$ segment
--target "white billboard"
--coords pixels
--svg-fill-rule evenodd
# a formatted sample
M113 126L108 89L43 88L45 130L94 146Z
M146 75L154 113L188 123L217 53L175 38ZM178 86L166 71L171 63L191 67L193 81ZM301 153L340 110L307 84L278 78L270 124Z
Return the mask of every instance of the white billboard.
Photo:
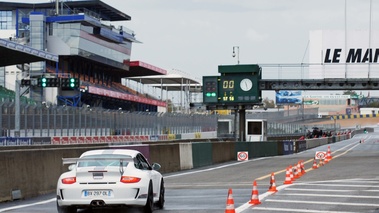
M334 30L324 31L310 31L309 61L310 65L309 70L309 78L313 79L332 78L379 78L379 31L358 30L354 31L338 31Z

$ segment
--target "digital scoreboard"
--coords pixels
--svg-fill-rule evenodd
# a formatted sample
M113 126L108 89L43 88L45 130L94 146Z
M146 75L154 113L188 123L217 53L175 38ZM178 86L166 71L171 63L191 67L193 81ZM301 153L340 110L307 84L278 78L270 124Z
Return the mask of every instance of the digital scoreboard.
M233 75L229 76L220 76L219 89L219 94L218 103L256 103L260 101L260 94L258 86L259 80L257 76L251 75Z
M261 68L257 65L228 65L224 66L219 66L219 73L221 73L221 76L203 76L203 103L210 105L244 105L260 103L261 101L261 92L259 88L259 81L261 78Z

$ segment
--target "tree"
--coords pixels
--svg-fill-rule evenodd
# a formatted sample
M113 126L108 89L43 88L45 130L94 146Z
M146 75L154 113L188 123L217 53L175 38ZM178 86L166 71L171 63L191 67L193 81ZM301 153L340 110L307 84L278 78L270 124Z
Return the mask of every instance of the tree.
M343 92L343 95L357 96L358 95L355 91L351 90L347 90Z
M267 97L262 101L265 107L268 108L275 108L275 104L274 100L269 100Z
M379 108L379 102L372 102L368 104L368 107L377 108Z

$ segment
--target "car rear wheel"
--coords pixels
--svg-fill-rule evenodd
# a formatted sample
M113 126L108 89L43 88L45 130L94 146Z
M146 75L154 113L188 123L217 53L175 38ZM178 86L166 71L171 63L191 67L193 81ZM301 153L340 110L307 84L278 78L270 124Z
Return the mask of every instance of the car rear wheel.
M59 206L57 201L57 209L58 213L77 213L77 209L73 207L67 206Z
M159 209L163 209L165 200L165 192L164 181L162 178L161 183L159 197L159 199L157 203L157 205Z
M146 203L144 207L144 213L152 213L153 211L154 206L153 193L152 185L150 182L148 192L147 199Z

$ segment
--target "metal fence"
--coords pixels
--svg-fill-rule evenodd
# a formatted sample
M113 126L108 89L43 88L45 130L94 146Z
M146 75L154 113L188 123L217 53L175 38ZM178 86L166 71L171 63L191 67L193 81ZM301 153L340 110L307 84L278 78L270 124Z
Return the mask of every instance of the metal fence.
M267 136L289 135L300 134L305 134L308 130L312 128L307 125L301 124L304 120L308 120L317 119L318 115L318 108L300 108L296 109L286 110L270 111L270 112L262 110L252 110L246 112L246 119L262 119L267 120ZM234 123L238 123L238 117L236 118L232 115L220 115L219 118L224 120L227 119L232 121L234 128ZM229 132L220 132L219 130L218 134L225 135ZM236 132L239 132L237 124L236 128ZM339 128L339 126L336 127Z
M106 110L101 108L73 107L66 106L30 105L21 105L20 116L20 131L15 131L15 106L14 102L2 102L0 105L0 122L1 136L18 137L35 137L68 136L94 136L117 135L147 135L176 134L211 131L216 131L217 119L216 115L181 114L169 113L145 112L133 112L118 110Z
M228 118L234 122L235 115L224 116L218 115L194 114L159 113L155 112L133 112L118 110L107 110L100 108L74 107L40 104L31 104L23 103L20 108L20 127L19 131L15 129L15 102L0 102L0 136L13 137L41 137L64 136L95 136L118 135L153 135L176 134L217 131L218 119ZM288 123L308 119L317 118L318 109L302 109L272 112L246 112L246 119L265 119L269 122L267 132L269 136L276 135L295 134L304 133L309 128L300 124Z

